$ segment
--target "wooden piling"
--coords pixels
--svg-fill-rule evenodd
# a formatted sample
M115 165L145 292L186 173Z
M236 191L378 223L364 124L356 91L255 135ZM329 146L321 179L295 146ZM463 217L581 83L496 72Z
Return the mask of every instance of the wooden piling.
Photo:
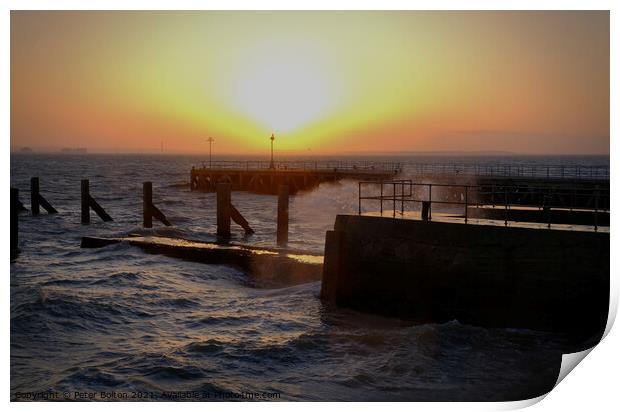
M53 214L58 213L56 209L40 194L39 187L39 177L31 177L31 205L32 215L35 216L39 215L40 211L40 207L43 207L49 214Z
M231 233L230 230L231 212L230 208L231 204L231 187L230 183L217 183L216 189L217 191L217 235L220 236L229 237Z
M166 226L171 226L172 224L168 221L166 217L157 207L152 204L151 203L150 208L152 216L159 220L162 223Z
M39 202L40 206L44 208L49 214L53 214L58 213L56 209L48 202L47 201L44 197L39 194Z
M143 182L143 226L146 228L152 228L152 219L154 217L167 226L173 225L168 221L166 217L152 202L152 182ZM108 217L111 221L111 219L95 201L90 197L90 204L93 209L99 213L98 209ZM100 214L103 220L107 219Z
M11 195L10 202L11 200L10 209L10 220L11 252L17 251L18 247L18 222L19 206L19 202L18 189L15 188L11 188Z
M96 202L92 196L89 196L89 205L92 210L105 222L108 222L113 220L111 216Z
M242 227L245 231L246 235L250 235L254 233L254 230L250 227L248 222L235 207L234 207L231 202L230 206L231 216L232 221L233 221Z
M278 200L277 223L277 241L278 245L286 245L288 241L288 226L289 204L289 185L280 185L278 192Z
M89 180L84 178L81 182L81 224L90 224L90 213L89 200L90 196L89 191Z
M31 211L33 216L38 216L40 211L39 198L39 177L32 177L30 182L31 198Z
M108 222L113 220L109 214L104 210L90 194L89 189L89 179L85 179L81 181L81 220L82 224L90 224L90 209L92 209L104 222Z
M143 182L143 226L146 228L152 228L152 214L151 210L152 200L152 182Z

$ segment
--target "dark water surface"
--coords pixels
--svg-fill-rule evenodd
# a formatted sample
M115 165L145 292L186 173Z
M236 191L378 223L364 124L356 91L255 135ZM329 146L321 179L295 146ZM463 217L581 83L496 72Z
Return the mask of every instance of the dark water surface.
M79 249L82 235L125 235L131 232L150 233L205 240L215 240L215 195L193 192L177 184L189 182L189 169L203 159L184 156L76 155L13 155L11 159L11 186L19 188L21 201L29 208L29 177L40 176L41 193L60 211L58 215L20 216L20 254L11 264L11 398L18 399L18 393L45 391L67 392L92 391L152 393L156 398L164 391L197 391L201 393L277 392L279 400L514 400L536 396L551 389L558 375L564 343L553 335L525 330L487 329L456 323L416 325L329 307L319 301L320 281L277 289L259 289L248 286L245 273L223 266L198 264L145 253L139 249L119 244L100 249ZM325 232L332 227L336 214L357 212L357 183L342 181L291 198L290 247L322 252ZM257 232L247 239L240 228L234 227L233 240L272 247L275 240L276 197L234 192L232 201ZM141 229L142 181L153 181L154 202L175 225L170 228ZM104 224L92 213L92 225L80 226L80 182L84 178L90 179L91 193L115 220ZM514 162L567 162L566 158L502 159ZM570 159L585 164L608 164L608 158Z

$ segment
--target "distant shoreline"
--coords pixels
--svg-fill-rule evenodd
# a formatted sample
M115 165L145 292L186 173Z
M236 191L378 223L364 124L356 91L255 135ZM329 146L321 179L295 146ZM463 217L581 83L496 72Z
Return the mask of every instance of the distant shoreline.
M610 157L610 153L562 153L558 154L548 153L535 153L537 154L526 153L493 151L473 152L464 151L458 152L447 151L445 152L380 152L374 153L364 152L354 153L312 154L290 153L281 153L277 156L281 159L292 158L324 158L329 157L334 158L343 157L408 157L412 156L425 157L454 157L458 156L463 157L606 157ZM183 152L168 153L154 152L106 152L74 151L38 151L36 150L28 151L12 150L9 155L29 156L34 155L87 156L107 155L116 156L208 156L209 152L199 152L195 153ZM228 157L231 158L251 158L262 159L267 157L263 154L239 154L225 153L214 155L219 159Z

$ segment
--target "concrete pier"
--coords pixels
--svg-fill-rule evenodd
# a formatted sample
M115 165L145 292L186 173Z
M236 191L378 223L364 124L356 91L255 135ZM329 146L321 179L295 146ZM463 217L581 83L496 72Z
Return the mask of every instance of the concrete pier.
M610 213L606 211L595 212L591 210L548 209L528 208L511 208L505 211L501 208L484 207L475 207L469 206L467 209L469 218L473 218L497 220L506 220L517 222L531 222L557 224L581 225L596 226L594 225L610 227Z
M321 278L323 257L319 255L303 251L283 250L255 247L231 243L223 243L201 242L176 238L132 236L123 238L106 238L86 236L82 238L81 248L98 248L117 243L126 243L140 248L149 253L160 254L189 261L202 263L227 265L240 269L248 275L248 281L252 286L268 288L285 286L315 281Z
M491 327L524 328L562 333L578 343L599 339L606 325L609 300L610 251L609 233L584 232L461 224L364 216L338 215L333 231L327 231L321 298L337 305L375 313L405 318L420 322L444 322L456 319L463 323Z
M199 191L212 192L216 191L218 183L230 183L232 191L247 191L256 193L277 195L280 185L289 185L289 194L294 195L299 191L311 190L324 182L333 182L345 179L353 179L380 180L392 178L400 172L401 164L392 162L342 162L338 161L326 162L277 162L272 166L268 162L221 161L213 163L213 167L204 166L200 168L192 167L190 174L190 189Z

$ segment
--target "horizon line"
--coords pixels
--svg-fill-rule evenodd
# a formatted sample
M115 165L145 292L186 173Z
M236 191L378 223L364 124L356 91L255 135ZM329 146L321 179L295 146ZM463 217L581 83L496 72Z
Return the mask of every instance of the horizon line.
M301 157L304 156L310 157L331 156L402 156L419 155L424 156L441 155L486 156L606 156L610 157L610 153L597 153L569 152L557 153L541 152L537 153L506 151L497 150L481 151L457 151L446 150L442 151L387 151L381 152L359 151L303 153L305 152L281 152L274 157L289 156ZM10 149L10 155L35 155L39 154L52 155L56 154L61 155L163 155L172 156L177 155L199 156L197 155L210 156L208 151L193 152L187 151L178 151L162 152L154 150L150 151L134 151L126 150L122 151L106 150L100 150L80 152L64 152L60 150L46 149L31 149L31 151L23 151L21 149ZM268 161L269 155L256 152L245 153L225 152L212 155L219 158L226 156L244 156L265 157Z

